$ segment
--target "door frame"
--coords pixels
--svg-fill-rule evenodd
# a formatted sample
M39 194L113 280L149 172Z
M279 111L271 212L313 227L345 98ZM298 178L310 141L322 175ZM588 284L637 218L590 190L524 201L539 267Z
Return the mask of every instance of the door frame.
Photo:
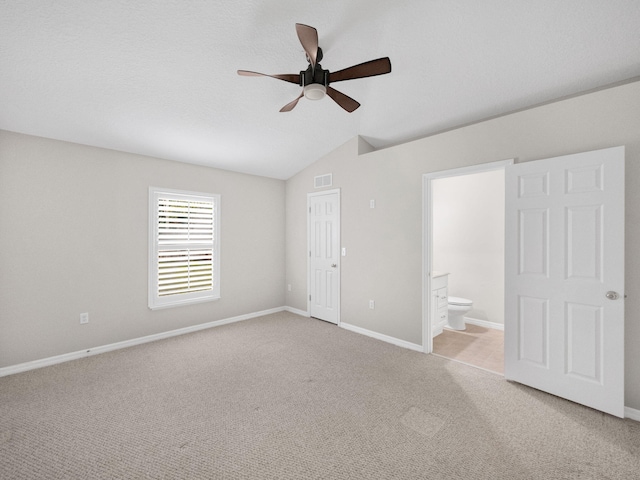
M338 242L338 256L341 257L341 188L334 188L336 189L324 190L316 192L307 193L307 205L306 209L307 221L307 293L307 310L309 317L311 313L311 303L310 299L311 291L311 218L310 212L311 204L311 198L321 196L335 194L337 195L337 222L336 222ZM340 326L341 322L341 263L339 260L338 267L336 300L337 316L337 325Z
M422 202L423 208L422 254L423 258L422 273L422 344L424 353L432 353L433 347L431 307L431 273L433 262L433 203L432 198L433 190L432 181L438 179L505 169L514 163L514 158L500 161L485 163L423 174Z

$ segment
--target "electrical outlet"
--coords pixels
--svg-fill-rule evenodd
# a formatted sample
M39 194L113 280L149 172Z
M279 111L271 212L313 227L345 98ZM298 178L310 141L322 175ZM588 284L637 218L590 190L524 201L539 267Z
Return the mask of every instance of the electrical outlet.
M374 300L369 300L369 308L371 309L375 309L375 304Z
M80 314L80 324L85 324L89 323L89 313L87 312Z
M288 284L287 288L290 293L292 291L292 287L291 284Z
M373 209L375 208L375 199L371 199L370 202L370 208Z

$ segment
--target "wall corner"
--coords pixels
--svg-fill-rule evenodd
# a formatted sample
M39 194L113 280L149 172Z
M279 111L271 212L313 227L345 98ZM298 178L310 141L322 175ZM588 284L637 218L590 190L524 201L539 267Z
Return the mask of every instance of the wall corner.
M370 153L376 150L375 148L362 137L361 136L357 136L357 143L358 141L357 150L357 154L360 155Z

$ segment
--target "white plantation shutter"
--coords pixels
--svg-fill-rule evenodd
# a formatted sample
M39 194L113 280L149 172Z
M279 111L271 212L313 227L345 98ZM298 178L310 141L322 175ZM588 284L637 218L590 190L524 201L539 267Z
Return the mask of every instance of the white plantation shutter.
M213 286L213 275L214 203L205 201L190 201L186 199L166 198L158 198L158 296L181 294L204 290L211 290Z
M180 250L159 250L158 255L158 296L179 294L204 290L211 290L213 286L213 263L212 259L213 253L212 248L197 250L190 249Z
M152 238L150 265L150 280L149 305L151 309L209 300L219 298L219 252L218 245L219 195L205 194L150 188L150 211L153 224L150 230Z

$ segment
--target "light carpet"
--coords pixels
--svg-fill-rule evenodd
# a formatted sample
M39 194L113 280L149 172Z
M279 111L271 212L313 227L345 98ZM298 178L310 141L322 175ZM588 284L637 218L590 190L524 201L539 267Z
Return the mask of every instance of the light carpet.
M551 479L636 479L640 477L640 423L622 420L508 381L500 376L444 359L396 347L322 322L284 312L36 370L0 378L0 479Z

